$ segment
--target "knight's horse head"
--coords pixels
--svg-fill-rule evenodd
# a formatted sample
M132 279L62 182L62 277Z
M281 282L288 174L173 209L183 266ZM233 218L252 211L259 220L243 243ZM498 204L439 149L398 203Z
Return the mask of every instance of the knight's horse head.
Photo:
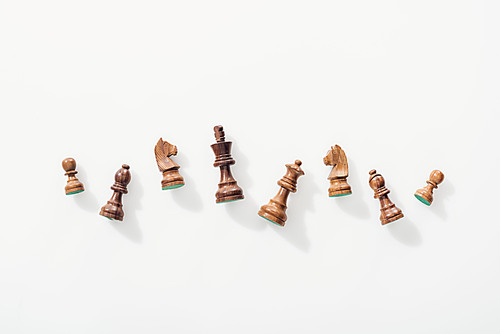
M328 166L334 166L338 160L336 157L337 156L336 151L332 146L331 148L323 159L324 164Z

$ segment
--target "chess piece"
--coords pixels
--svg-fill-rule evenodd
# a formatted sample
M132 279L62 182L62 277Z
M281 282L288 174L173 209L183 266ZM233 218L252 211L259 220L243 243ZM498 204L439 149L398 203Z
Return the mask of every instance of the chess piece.
M177 154L177 147L160 138L155 147L155 155L157 163L159 169L163 174L163 178L161 182L162 190L175 189L184 186L184 181L183 177L179 174L179 170L180 166L175 163L170 157Z
M78 179L75 175L79 172L76 171L76 161L72 158L67 158L62 161L63 169L67 172L63 174L68 176L67 184L65 188L66 195L71 195L79 193L84 191L84 187L82 183Z
M214 163L214 167L220 167L221 177L216 194L216 203L228 202L238 200L244 199L243 191L237 184L231 173L230 166L231 165L235 164L235 160L232 158L231 153L232 142L225 142L225 135L222 126L219 125L214 127L215 138L217 142L211 146L216 158Z
M128 193L127 186L131 179L131 175L129 171L130 166L123 164L121 169L118 170L115 175L115 182L111 188L114 192L110 200L102 207L100 211L100 215L112 220L117 220L122 221L124 215L122 201L122 195Z
M433 170L430 175L430 179L427 182L426 186L416 191L414 195L418 200L425 204L429 206L433 203L433 190L438 188L438 185L443 182L444 178L444 174L438 170Z
M351 187L347 182L348 172L348 165L346 156L343 150L337 145L331 148L323 159L324 164L328 166L334 166L327 179L330 180L329 197L337 197L344 196L352 194Z
M302 175L304 175L304 171L300 167L302 163L300 160L295 160L295 164L286 164L287 171L283 178L277 182L280 187L279 191L275 197L271 199L267 205L263 205L259 210L258 215L272 222L281 226L284 226L287 219L286 211L287 207L286 203L290 192L296 192L297 179Z
M378 198L380 200L381 208L381 212L380 219L383 225L393 222L399 219L404 217L402 211L393 204L387 195L391 192L385 187L385 181L382 175L377 173L376 170L372 170L368 173L370 174L369 183L370 187L375 191L374 198Z

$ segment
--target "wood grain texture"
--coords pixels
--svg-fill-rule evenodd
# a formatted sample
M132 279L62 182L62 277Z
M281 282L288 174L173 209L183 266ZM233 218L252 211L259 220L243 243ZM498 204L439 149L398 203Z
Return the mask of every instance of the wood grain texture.
M123 206L122 201L122 195L128 193L127 186L131 179L130 168L127 164L123 164L121 169L118 170L115 175L115 182L111 188L114 192L110 200L102 207L100 211L100 215L110 219L115 220L122 221L124 216Z
M299 160L295 160L294 164L286 164L287 171L283 178L277 182L280 188L276 196L270 200L268 204L262 206L259 211L258 215L272 222L281 226L284 226L287 219L286 211L287 207L287 200L290 192L296 192L297 181L299 177L305 174L301 167L302 162Z
M404 217L402 211L393 204L387 195L391 192L385 187L385 180L382 175L377 173L376 170L372 170L368 173L370 174L369 183L370 187L375 191L374 197L379 199L381 206L381 213L380 218L382 225L388 224L397 220Z
M184 180L178 171L180 166L173 161L170 157L177 155L178 151L176 146L169 143L160 138L155 146L154 150L157 164L160 171L163 175L163 178L161 182L162 190L175 189L180 187L184 185Z
M328 190L329 193L329 197L336 197L348 195L352 194L351 186L347 183L348 171L348 165L347 158L344 151L338 145L334 145L336 146L331 148L323 159L324 164L328 166L333 166L333 167L327 179L330 180L330 186Z
M62 166L66 173L63 175L67 175L68 177L67 183L65 187L65 191L66 195L70 195L77 194L84 191L84 187L82 183L78 179L76 176L77 173L76 168L76 163L75 159L71 158L67 158L62 161Z
M439 170L433 170L430 175L429 179L426 186L422 188L417 190L414 195L419 201L429 206L433 203L433 193L434 189L437 189L439 184L443 182L444 178L444 174Z
M215 195L216 199L216 203L221 203L244 199L243 190L238 185L231 172L230 165L235 164L235 160L232 158L231 153L232 142L225 142L225 134L222 126L219 125L214 127L214 134L216 139L216 143L211 145L211 147L215 155L215 161L213 165L215 167L219 167L221 175L220 181L218 185L218 189Z

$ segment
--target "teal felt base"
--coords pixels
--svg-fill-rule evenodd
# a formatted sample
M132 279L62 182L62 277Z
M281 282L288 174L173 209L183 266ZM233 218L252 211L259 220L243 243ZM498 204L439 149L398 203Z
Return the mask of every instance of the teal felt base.
M263 216L259 215L261 217L265 219L266 220L267 220L272 223L281 227L283 227L283 226L267 218Z
M421 197L417 195L414 196L421 202L429 206L431 205L428 201Z
M79 193L85 191L83 190L80 190L72 192L65 194L67 195L71 195Z
M101 216L108 219L112 221L116 220L109 217L102 215Z
M162 190L166 190L179 188L185 185L183 184L176 184L178 185L174 185L166 187L162 187Z
M353 193L346 193L342 194L329 196L330 197L340 197L350 195Z

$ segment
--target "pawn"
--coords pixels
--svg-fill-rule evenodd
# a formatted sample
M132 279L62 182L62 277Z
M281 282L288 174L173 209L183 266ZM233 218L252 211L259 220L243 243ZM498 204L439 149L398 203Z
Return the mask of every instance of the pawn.
M67 172L63 174L68 176L67 184L65 188L66 195L71 195L79 193L84 191L84 187L82 183L78 179L75 175L79 172L76 171L76 161L72 158L67 158L63 160L62 165L63 169Z
M216 203L229 202L244 199L243 191L237 184L237 182L231 174L230 165L235 164L235 160L232 158L231 153L232 142L226 142L223 127L219 125L214 127L214 134L217 142L211 146L216 158L213 167L220 167L221 176L217 191L215 195L216 197Z
M287 207L287 199L290 192L296 192L297 181L300 176L304 175L304 171L300 167L302 163L300 160L295 160L295 164L286 164L287 171L283 178L277 182L280 187L279 191L275 197L271 199L267 205L263 205L259 210L258 215L272 222L281 226L284 226L287 219L286 211Z
M344 151L338 145L334 145L336 146L331 148L323 159L324 164L328 166L333 166L333 167L327 179L330 180L329 197L337 197L344 196L352 194L351 187L347 182L348 172L348 165L346 156Z
M438 185L443 182L444 178L444 174L438 170L433 170L430 175L430 179L427 182L426 186L416 191L414 195L418 200L425 204L429 206L433 203L433 190L438 188Z
M161 182L162 190L174 189L184 186L184 180L178 171L180 167L169 157L177 155L177 147L160 138L155 147L155 155L157 163L159 169L163 174L163 178Z
M118 170L115 175L115 182L111 188L114 192L110 200L102 207L100 211L100 215L105 217L111 220L115 220L122 221L124 215L122 201L122 195L128 193L127 186L131 179L131 175L129 171L130 166L123 164L121 169Z
M369 183L370 186L375 192L374 198L378 198L380 200L381 208L381 213L380 218L382 225L388 224L397 220L404 217L402 211L393 204L387 195L391 192L385 187L385 180L381 174L376 173L376 170L372 170L368 173L370 174Z

